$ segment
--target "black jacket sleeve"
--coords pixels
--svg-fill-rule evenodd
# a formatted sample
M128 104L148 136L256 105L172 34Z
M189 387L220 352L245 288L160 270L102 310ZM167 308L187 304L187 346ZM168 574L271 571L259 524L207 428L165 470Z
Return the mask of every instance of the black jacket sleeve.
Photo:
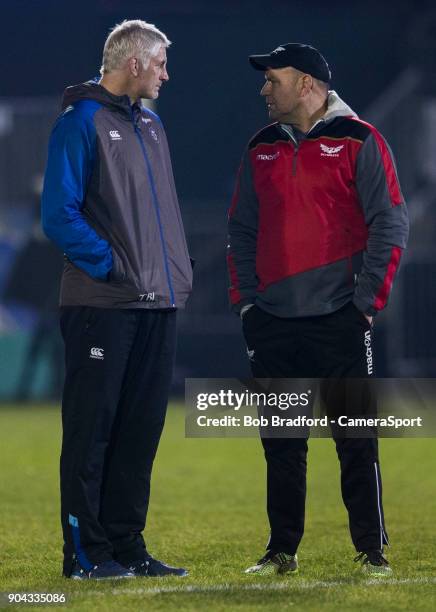
M258 221L258 201L253 184L251 164L248 149L243 157L239 170L231 207L229 212L228 229L229 236L228 241L227 258L230 283L229 293L232 310L238 313L245 304L254 303L258 284L256 273L256 252Z

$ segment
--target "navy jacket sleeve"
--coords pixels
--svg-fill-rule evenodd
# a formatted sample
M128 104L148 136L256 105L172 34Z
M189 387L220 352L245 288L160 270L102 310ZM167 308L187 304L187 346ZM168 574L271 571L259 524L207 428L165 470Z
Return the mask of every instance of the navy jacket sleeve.
M96 132L92 117L94 113L84 112L76 108L72 108L62 114L54 126L49 143L48 157L42 197L42 225L45 233L66 255L73 264L95 279L106 280L113 265L112 251L108 242L97 234L87 221L83 209L87 186L92 173L96 152Z

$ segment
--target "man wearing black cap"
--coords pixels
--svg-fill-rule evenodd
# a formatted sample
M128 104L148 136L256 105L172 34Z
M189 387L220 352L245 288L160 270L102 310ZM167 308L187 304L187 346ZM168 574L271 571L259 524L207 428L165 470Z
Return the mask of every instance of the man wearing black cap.
M332 74L324 57L312 46L293 43L282 45L267 55L251 55L250 65L266 74L262 91L272 123L252 138L243 157L230 212L228 260L232 309L240 314L253 376L264 378L347 378L368 379L374 375L372 347L372 318L385 307L408 235L408 217L390 149L376 128L360 120L329 86ZM304 529L307 441L303 438L262 438L267 464L267 507L271 531L266 555L246 572L266 574L297 572L297 551ZM341 469L342 496L349 515L350 533L363 569L374 576L388 576L392 571L383 554L383 546L388 543L382 506L381 481L376 438L346 438L334 436Z

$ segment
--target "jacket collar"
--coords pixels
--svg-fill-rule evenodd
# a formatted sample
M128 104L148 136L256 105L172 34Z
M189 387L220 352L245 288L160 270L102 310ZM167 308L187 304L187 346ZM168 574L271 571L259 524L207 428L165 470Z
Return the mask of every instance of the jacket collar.
M339 117L353 117L357 118L358 116L339 96L334 90L330 90L327 99L327 109L324 115L314 123L310 129L306 134L306 136L319 129L328 123ZM296 139L293 132L293 126L290 124L279 124L279 127L283 130L295 141Z
M77 85L70 86L65 89L62 102L62 110L80 100L88 99L97 101L111 110L121 114L126 118L132 119L132 110L135 111L135 105L132 106L129 97L126 95L118 96L111 93L97 82L97 78Z

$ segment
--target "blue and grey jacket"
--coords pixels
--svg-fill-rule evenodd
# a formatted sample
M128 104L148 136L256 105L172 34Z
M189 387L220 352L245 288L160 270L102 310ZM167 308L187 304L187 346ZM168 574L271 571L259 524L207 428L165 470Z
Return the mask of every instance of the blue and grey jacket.
M192 287L192 271L174 181L167 140L161 121L157 115L138 104L131 105L128 96L115 96L93 81L65 89L63 111L55 123L50 140L42 201L42 222L45 233L65 253L60 302L62 306L81 305L112 308L179 308L184 306Z

